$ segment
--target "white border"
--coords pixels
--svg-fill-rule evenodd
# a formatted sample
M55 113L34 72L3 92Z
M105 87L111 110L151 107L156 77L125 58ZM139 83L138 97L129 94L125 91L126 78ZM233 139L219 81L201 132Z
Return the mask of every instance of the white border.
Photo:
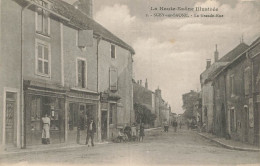
M51 47L50 43L43 41L39 39L35 39L35 74L43 77L51 78ZM42 73L39 73L38 70L38 53L37 51L38 47L38 43L48 46L48 61L49 73L47 75Z
M80 60L85 61L85 88L82 89L86 89L88 84L87 83L87 70L88 72L87 68L88 64L87 66L87 62L86 58L78 57L76 59L76 87L79 87L78 82L78 61Z
M20 122L20 96L19 89L14 88L4 87L4 89L3 94L4 92L3 99L3 126L2 145L5 146L5 140L6 132L5 134L6 120L5 122L6 118L6 93L9 92L16 93L16 103L17 107L16 105L17 117L17 127L16 125L17 131L17 137L16 144L17 142L17 147L20 147L21 146L20 141L20 125L21 127Z

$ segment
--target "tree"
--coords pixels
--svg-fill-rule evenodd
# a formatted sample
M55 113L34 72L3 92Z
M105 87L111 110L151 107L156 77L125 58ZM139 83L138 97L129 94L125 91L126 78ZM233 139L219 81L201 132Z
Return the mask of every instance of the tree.
M149 109L144 105L137 103L135 103L134 106L135 114L136 118L136 122L138 123L142 123L152 125L153 127L154 123L155 119L156 119L156 115L152 113L150 109Z
M190 118L188 119L194 118L194 114L193 113L195 109L195 107L197 103L200 100L199 95L200 97L199 92L196 92L192 90L193 91L188 92L190 93L183 94L182 98L183 100L183 106L182 106L185 111L184 114L185 119L186 118Z

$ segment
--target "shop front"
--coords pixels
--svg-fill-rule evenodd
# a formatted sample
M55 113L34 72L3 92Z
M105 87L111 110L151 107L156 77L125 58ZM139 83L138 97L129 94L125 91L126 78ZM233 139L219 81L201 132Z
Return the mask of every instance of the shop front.
M67 141L68 143L72 143L85 144L86 138L86 125L89 119L93 119L97 126L97 110L98 106L99 94L94 92L88 92L73 90L71 88L71 90L67 92L67 96L66 101L67 108L66 125L67 129L66 133L67 137ZM95 134L95 139L97 139L97 137Z
M35 145L42 144L42 132L43 124L42 119L46 114L50 119L50 143L53 144L57 143L61 143L65 141L65 125L64 121L65 113L65 97L66 91L62 88L54 85L42 84L30 81L25 83L25 87L26 87L24 92L25 96L24 105L25 103L25 139L26 145Z

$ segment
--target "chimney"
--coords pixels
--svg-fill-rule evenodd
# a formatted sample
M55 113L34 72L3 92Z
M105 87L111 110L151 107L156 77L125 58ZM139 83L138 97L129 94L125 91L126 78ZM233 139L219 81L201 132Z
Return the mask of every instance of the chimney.
M93 18L93 0L79 0L77 1L73 4L75 7L76 8L80 10L80 11L84 13L91 18Z
M158 86L158 89L155 90L155 94L159 97L161 97L161 91Z
M146 77L145 88L148 89L148 82Z
M208 69L211 65L211 59L207 59L206 62L207 64L206 69Z
M214 53L215 62L217 62L219 57L219 53L217 49L217 44L216 47L216 51Z

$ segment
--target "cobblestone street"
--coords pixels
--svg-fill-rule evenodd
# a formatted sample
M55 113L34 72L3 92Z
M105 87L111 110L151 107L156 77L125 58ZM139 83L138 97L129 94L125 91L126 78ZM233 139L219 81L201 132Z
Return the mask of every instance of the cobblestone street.
M220 165L259 164L260 163L259 152L252 152L231 150L221 147L198 135L195 131L185 130L186 129L178 130L176 134L171 127L168 134L161 131L163 129L158 129L147 132L144 142L124 143L112 143L97 145L93 148L84 146L76 148L72 148L59 150L54 150L43 152L9 155L3 155L0 159L0 163L13 164L20 163L33 165L38 163L58 164L86 164L93 165L91 164L114 165L157 165L172 165L177 164L181 165L186 164L191 165L207 165L209 164Z

